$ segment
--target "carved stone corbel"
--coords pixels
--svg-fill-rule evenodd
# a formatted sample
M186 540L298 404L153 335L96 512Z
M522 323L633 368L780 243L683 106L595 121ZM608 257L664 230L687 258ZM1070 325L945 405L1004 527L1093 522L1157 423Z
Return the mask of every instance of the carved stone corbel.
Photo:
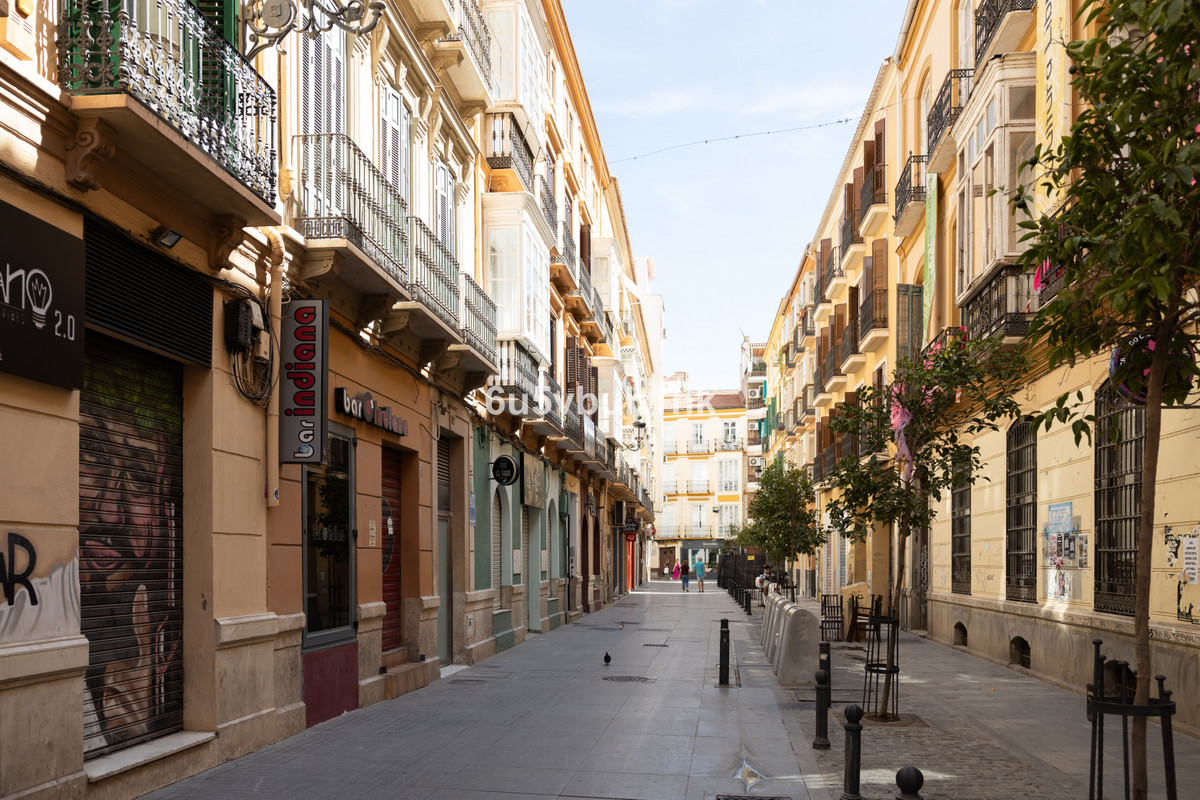
M424 340L421 345L419 360L421 364L429 364L439 359L445 354L450 342L446 340Z
M453 351L451 352L446 352L439 356L437 360L436 369L440 372L447 372L457 368L461 364L464 354L460 351Z
M99 119L90 117L79 120L75 136L66 146L66 181L73 187L83 192L99 189L100 184L94 173L94 169L114 155L116 149L113 140L114 133L111 128Z
M405 310L398 311L394 310L389 312L381 319L380 330L381 335L388 337L396 335L407 328L412 318L412 312Z
M233 215L222 215L217 217L213 230L210 236L209 251L209 266L215 273L232 266L229 260L230 255L242 244L245 238L245 220Z
M392 296L382 294L368 294L363 296L356 313L356 329L361 330L371 322L382 319L386 316L393 302Z
M463 395L465 396L475 391L484 387L490 375L488 372L469 372L464 376L463 387Z
M336 251L328 249L309 250L303 258L299 273L298 280L303 283L311 283L326 278L338 276L344 257Z

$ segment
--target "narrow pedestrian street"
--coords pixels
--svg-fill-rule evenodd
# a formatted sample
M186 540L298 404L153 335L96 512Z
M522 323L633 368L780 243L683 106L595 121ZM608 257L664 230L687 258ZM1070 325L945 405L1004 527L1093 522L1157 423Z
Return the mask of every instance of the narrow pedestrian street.
M759 644L760 609L750 617L710 581L705 592L681 592L678 581L654 581L579 623L557 629L468 669L452 669L428 688L339 717L286 740L153 793L149 798L403 798L407 800L483 800L621 798L644 800L710 800L717 797L837 798L842 790L844 706L861 700L861 646L834 644L834 707L830 717L831 751L813 751L813 690L780 688ZM904 635L900 709L906 720L898 725L867 724L863 733L862 795L866 798L894 798L896 769L911 762L925 771L925 798L1077 798L1086 796L1089 730L1082 697L936 643ZM1175 737L1180 787L1194 786L1200 778L1200 743L1184 734ZM728 688L717 687L720 619L729 618L734 659ZM1151 728L1151 764L1161 765L1157 726ZM1161 771L1151 771L1152 797L1161 792ZM1119 774L1118 755L1111 751L1110 780Z

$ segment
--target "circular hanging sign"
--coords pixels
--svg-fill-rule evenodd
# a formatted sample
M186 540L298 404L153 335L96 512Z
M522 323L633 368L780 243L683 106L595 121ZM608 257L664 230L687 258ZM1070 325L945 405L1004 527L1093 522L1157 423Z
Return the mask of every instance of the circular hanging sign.
M511 457L503 454L492 463L492 476L495 481L501 485L505 486L509 486L515 483L519 474L516 461Z
M1113 379L1116 391L1132 402L1144 404L1147 398L1147 382L1155 347L1152 335L1148 333L1139 333L1131 336L1113 349L1109 364L1109 376ZM1172 396L1185 397L1191 389L1196 354L1191 342L1181 335L1176 335L1162 386L1164 398ZM1115 382L1119 373L1121 377L1121 383Z

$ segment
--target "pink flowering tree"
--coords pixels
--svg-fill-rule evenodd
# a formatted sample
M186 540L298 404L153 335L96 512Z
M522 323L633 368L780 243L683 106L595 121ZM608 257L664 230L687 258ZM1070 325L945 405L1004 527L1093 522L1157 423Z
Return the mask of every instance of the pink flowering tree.
M1022 260L1043 287L1043 301L1028 338L1048 368L1112 355L1112 384L1134 405L1145 405L1145 426L1140 523L1137 537L1134 615L1137 682L1135 703L1146 704L1153 672L1149 638L1151 554L1162 408L1196 403L1196 351L1200 321L1200 87L1200 1L1191 0L1086 0L1080 13L1095 36L1068 44L1073 85L1083 109L1058 147L1039 147L1029 166L1039 165L1044 178L1014 194L1013 203L1021 210L1033 208L1035 192L1047 191L1066 201L1054 216L1024 223L1030 245ZM1116 432L1095 429L1096 417L1082 395L1065 395L1035 420L1044 425L1072 423L1077 443L1083 436L1112 437ZM1133 717L1134 798L1147 797L1145 717Z
M880 390L868 386L861 390L854 405L842 405L827 423L836 436L844 437L843 455L829 475L833 499L826 503L833 535L862 542L872 530L890 529L890 545L897 568L889 604L895 614L903 594L906 545L910 532L929 526L938 511L933 504L954 486L974 482L981 466L976 437L1000 429L1022 413L1012 395L1025 379L1027 363L1021 352L1004 348L997 339L968 341L955 337L936 342L915 360L902 359L894 371L891 384ZM879 705L885 715L892 687L890 669L886 674ZM886 655L889 668L897 662L893 638Z

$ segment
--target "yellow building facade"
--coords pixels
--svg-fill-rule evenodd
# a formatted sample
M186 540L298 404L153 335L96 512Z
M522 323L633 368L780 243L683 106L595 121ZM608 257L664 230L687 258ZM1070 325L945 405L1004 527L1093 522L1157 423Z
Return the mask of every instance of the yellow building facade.
M786 350L791 327L790 308L810 266L813 272L816 432L811 464L821 506L836 489L823 481L833 463L855 451L853 441L835 441L823 425L860 385L886 385L895 362L960 338L997 336L1013 347L1023 340L1034 312L1056 291L1052 284L1035 289L1032 276L1018 269L1020 218L1007 202L1013 187L1037 177L1021 170L1038 143L1053 144L1068 130L1080 107L1071 90L1064 41L1086 37L1075 3L913 0L907 6L896 49L883 63L841 174L772 329L770 347ZM862 545L847 547L835 530L819 558L816 594L852 591L887 596L900 569L906 588L899 612L905 627L1081 689L1090 678L1090 640L1102 638L1109 657L1133 662L1133 574L1143 409L1125 402L1109 386L1107 356L1051 372L1036 367L1016 398L1029 413L1048 408L1061 393L1080 391L1104 424L1116 422L1124 441L1076 444L1069 429L1035 430L1024 420L977 440L984 466L975 483L941 499L931 529L913 533L905 564L896 564L889 531L878 530ZM1193 491L1200 467L1188 450L1200 434L1200 416L1188 409L1164 412L1152 569L1151 634L1154 666L1182 687L1197 680L1200 588L1184 567L1184 552L1196 552L1200 509ZM841 230L859 166L869 172L868 141L883 168L877 215L863 192L857 208L861 243ZM880 252L870 265L887 296L885 321L875 347L864 344L873 329L863 327L865 258ZM841 335L856 281L860 306L857 354ZM1178 722L1193 730L1200 726L1200 702L1182 697ZM790 453L787 416L771 438L770 454ZM786 358L770 383L782 407L788 398ZM1051 213L1062 199L1042 195L1036 212Z

